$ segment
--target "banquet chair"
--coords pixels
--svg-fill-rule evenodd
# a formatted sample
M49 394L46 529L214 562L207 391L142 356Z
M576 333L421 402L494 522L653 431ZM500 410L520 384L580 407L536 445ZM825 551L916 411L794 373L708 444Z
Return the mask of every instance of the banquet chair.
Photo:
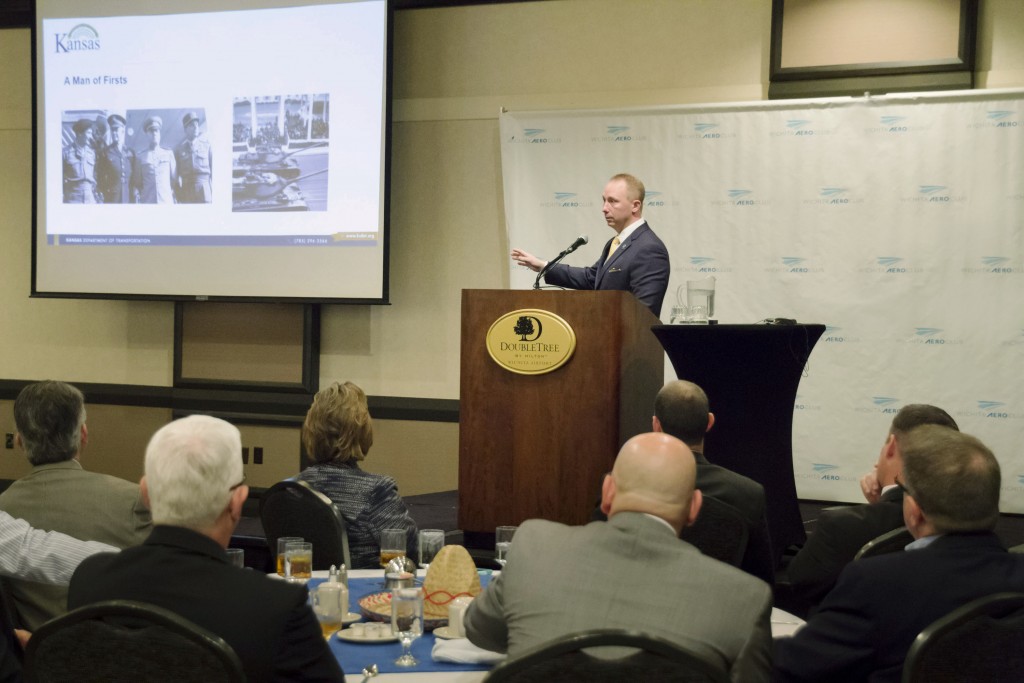
M730 505L714 498L704 497L698 517L694 524L681 530L680 538L694 545L705 555L740 568L747 546L749 533L747 525L740 512Z
M483 683L537 683L555 681L562 683L619 683L632 677L645 683L677 682L686 683L725 683L729 681L728 673L719 666L694 653L666 640L636 631L613 629L603 629L571 634L534 648L514 658L506 660L494 668L485 679Z
M304 482L287 480L276 483L260 497L260 517L271 553L276 553L277 538L291 536L300 537L313 544L313 570L327 569L332 565L343 565L352 568L347 532L344 520L340 512L330 499Z
M905 659L902 678L902 683L958 683L962 681L974 681L986 683L1018 683L1024 680L1024 593L999 593L970 602L932 623L919 634L911 646Z
M903 551L907 544L914 542L914 538L906 527L900 527L883 534L867 542L855 555L854 561L885 554Z
M241 683L246 680L241 663L234 651L223 639L168 610L149 604L125 600L111 600L81 607L45 623L30 637L25 654L25 680L31 683L63 683L69 681L80 683L112 683L148 681L173 681L187 683L204 683L210 681Z

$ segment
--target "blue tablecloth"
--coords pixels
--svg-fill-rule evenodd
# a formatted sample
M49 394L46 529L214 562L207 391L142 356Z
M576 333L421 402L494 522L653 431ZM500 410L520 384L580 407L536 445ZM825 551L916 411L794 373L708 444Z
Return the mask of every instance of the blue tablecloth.
M458 664L446 662L436 662L432 659L431 652L435 642L434 634L427 632L413 642L411 649L413 656L421 663L412 669L396 666L393 661L401 655L402 647L399 642L371 643L366 644L343 641L334 636L330 640L330 648L346 674L357 673L370 664L376 663L380 673L387 673L415 671L465 671L488 670L492 666L480 664ZM352 578L349 581L351 611L359 612L358 600L368 595L383 591L383 577L379 578ZM314 579L309 582L310 589L323 580ZM490 576L481 576L481 581L485 586Z

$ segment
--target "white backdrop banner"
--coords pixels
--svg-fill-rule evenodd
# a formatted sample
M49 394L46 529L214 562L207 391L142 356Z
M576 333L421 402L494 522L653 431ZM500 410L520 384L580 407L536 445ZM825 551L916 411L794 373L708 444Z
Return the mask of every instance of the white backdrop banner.
M1003 512L1024 512L1024 221L1024 91L1006 90L826 100L808 100L612 111L512 112L501 116L502 165L509 243L549 259L585 233L592 241L566 259L572 265L592 265L612 233L601 216L601 194L608 177L620 171L636 174L647 186L644 216L669 249L673 272L661 318L667 323L680 284L710 275L717 277L715 318L724 323L753 323L775 316L828 326L811 357L797 397L793 429L795 481L802 499L861 501L858 478L874 464L894 413L906 403L931 403L946 409L965 431L976 435L994 450L1003 468ZM513 266L510 277L513 288L531 288L535 274Z

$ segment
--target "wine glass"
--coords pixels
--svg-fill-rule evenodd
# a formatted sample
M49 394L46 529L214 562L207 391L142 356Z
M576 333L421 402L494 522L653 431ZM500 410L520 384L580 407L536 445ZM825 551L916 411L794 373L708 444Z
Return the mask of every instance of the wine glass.
M413 657L410 650L412 641L421 636L423 632L423 594L421 588L400 588L392 591L391 602L391 627L392 633L397 634L402 645L403 649L401 656L393 662L398 666L405 667L417 666L419 662Z
M495 543L496 561L504 568L508 552L515 532L518 526L496 526Z

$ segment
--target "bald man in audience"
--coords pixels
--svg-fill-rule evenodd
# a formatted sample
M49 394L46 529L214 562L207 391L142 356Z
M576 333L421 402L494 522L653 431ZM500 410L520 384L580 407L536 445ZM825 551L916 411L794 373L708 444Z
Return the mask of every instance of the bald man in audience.
M1024 592L1024 555L1008 553L992 530L999 516L1000 468L992 452L976 438L943 426L927 425L911 430L903 439L902 470L894 479L904 492L903 513L905 523L915 540L905 551L859 560L848 565L818 610L794 636L777 640L775 650L776 679L780 681L841 683L848 682L899 683L907 651L918 634L936 620L971 601L997 592Z
M815 523L807 541L787 567L787 575L793 591L813 605L818 603L835 584L841 571L866 543L883 534L903 526L903 492L896 484L895 478L903 466L902 443L907 433L921 425L938 425L957 430L957 424L947 412L935 406L924 404L910 404L901 408L893 418L890 429L875 466L862 480L862 489L869 504L828 508L822 511Z
M691 451L682 441L661 432L635 436L625 443L602 487L602 508L609 520L575 528L543 520L527 520L517 531L503 571L470 606L465 618L467 637L478 646L514 656L566 634L598 628L632 628L675 642L707 658L727 671L733 682L767 681L769 670L771 592L767 585L744 572L706 556L678 537L680 530L695 520L701 507L701 493L694 490L696 464Z
M195 415L168 424L155 433L145 451L145 473L140 485L156 526L144 543L113 555L100 554L83 563L72 577L67 604L70 609L100 601L121 599L142 601L163 607L222 637L237 653L249 681L342 681L342 671L324 640L320 626L308 604L306 587L271 579L267 575L232 566L225 551L239 519L249 489L244 483L240 434L236 427L214 417Z
M742 569L770 584L774 583L775 564L767 525L765 492L762 486L753 480L711 462L704 455L705 434L715 425L715 416L709 409L708 397L702 388L696 384L685 380L676 380L665 384L656 396L652 421L652 431L666 433L683 441L690 449L696 461L696 487L705 498L713 498L732 507L743 519L748 531L747 542L740 565ZM603 521L607 517L597 508L591 518Z

